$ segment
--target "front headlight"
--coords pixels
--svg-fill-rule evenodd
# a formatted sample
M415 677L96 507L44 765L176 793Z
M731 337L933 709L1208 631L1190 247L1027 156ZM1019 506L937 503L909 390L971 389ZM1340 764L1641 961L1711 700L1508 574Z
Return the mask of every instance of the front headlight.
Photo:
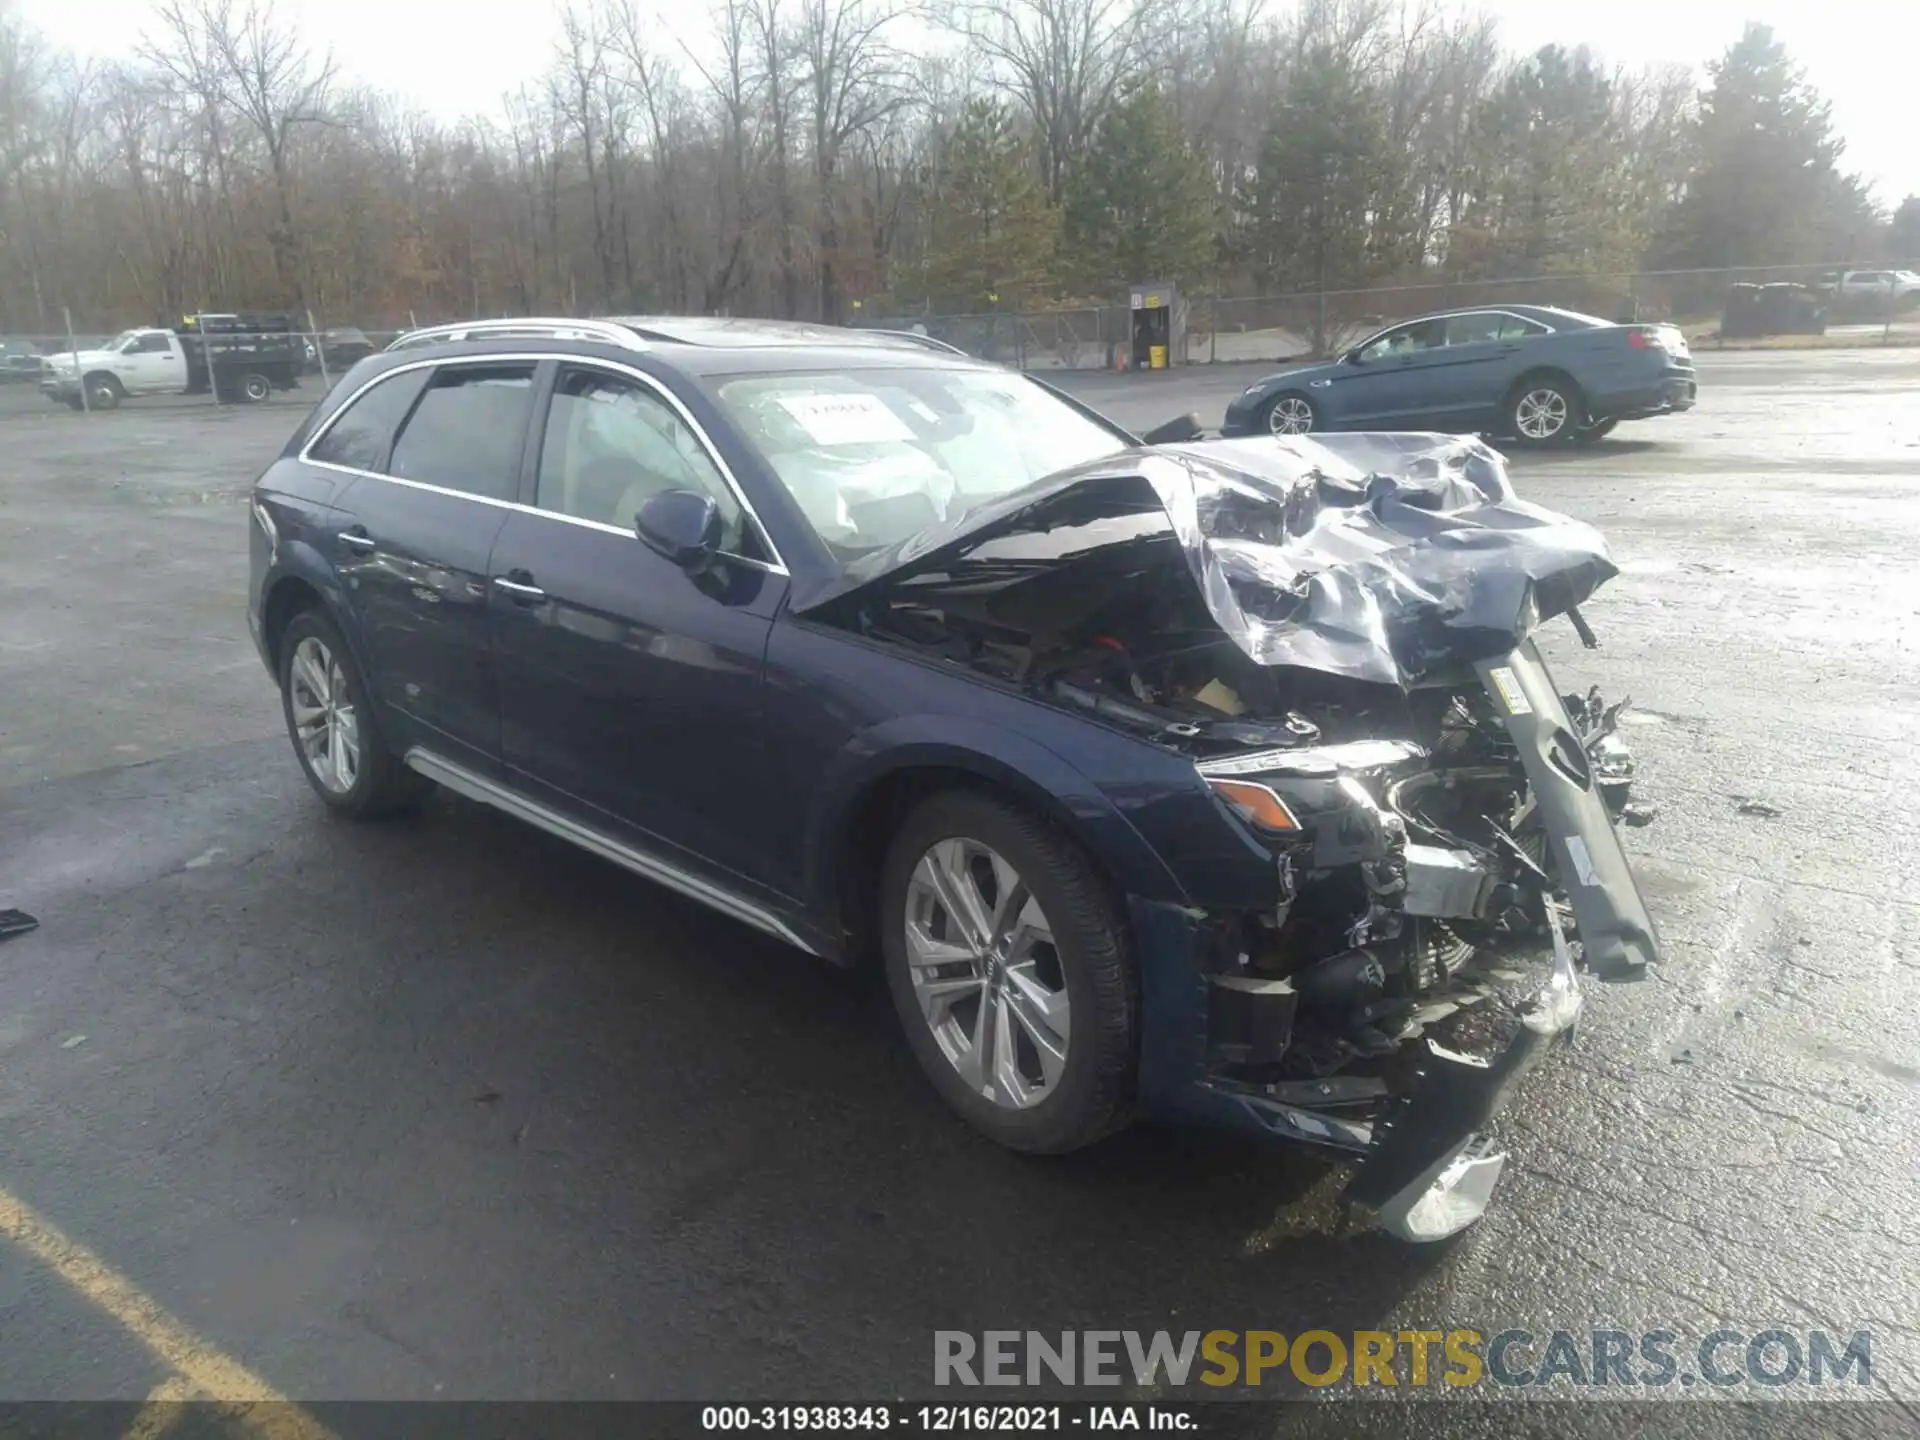
M1244 390L1239 398L1244 400L1256 397L1262 394L1265 388L1265 381L1255 383Z

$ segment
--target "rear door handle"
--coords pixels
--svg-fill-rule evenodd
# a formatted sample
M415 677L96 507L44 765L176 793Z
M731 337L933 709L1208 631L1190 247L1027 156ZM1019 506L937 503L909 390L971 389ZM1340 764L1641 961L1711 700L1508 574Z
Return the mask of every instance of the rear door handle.
M531 583L531 577L527 572L515 570L508 576L496 576L492 583L514 599L516 603L527 604L546 598L546 591Z
M337 538L340 543L349 549L361 553L369 553L375 549L377 542L362 528L356 527L339 533Z

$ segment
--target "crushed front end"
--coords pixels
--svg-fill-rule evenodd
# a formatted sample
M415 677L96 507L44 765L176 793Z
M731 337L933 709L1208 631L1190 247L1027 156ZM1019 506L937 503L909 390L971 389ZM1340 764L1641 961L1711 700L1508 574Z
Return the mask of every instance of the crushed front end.
M1512 1085L1579 1016L1581 967L1605 979L1635 978L1659 957L1659 941L1620 842L1619 827L1648 818L1630 799L1633 762L1599 693L1560 694L1531 636L1560 617L1591 645L1579 607L1615 571L1597 532L1514 497L1499 456L1478 442L1431 435L1333 435L1166 446L1058 478L945 535L916 537L809 606L881 642L902 645L1148 741L1183 764L1153 766L1155 793L1191 822L1156 839L1171 870L1188 870L1187 902L1129 900L1142 983L1138 1099L1142 1112L1311 1144L1358 1162L1348 1193L1406 1240L1439 1240L1479 1218L1503 1164L1486 1127ZM1182 851L1202 824L1228 826L1260 884L1240 902ZM1184 768L1184 795L1167 795L1166 772Z
M1483 1214L1503 1161L1485 1133L1491 1114L1552 1041L1571 1032L1583 1002L1576 971L1584 967L1608 979L1635 979L1656 955L1659 941L1629 872L1616 827L1647 818L1630 798L1632 762L1616 731L1619 712L1596 695L1560 696L1531 641L1461 676L1411 690L1402 734L1202 759L1197 768L1236 807L1254 786L1277 803L1246 806L1282 874L1282 902L1275 911L1197 917L1137 916L1171 952L1188 956L1188 994L1171 982L1149 1007L1149 1104L1171 1113L1325 1147L1360 1162L1347 1196L1378 1211L1384 1228L1406 1240L1439 1240Z

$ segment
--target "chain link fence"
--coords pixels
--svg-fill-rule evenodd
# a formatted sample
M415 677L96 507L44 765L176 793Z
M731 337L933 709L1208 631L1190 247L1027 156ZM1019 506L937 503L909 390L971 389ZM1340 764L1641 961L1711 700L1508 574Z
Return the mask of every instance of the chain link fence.
M1521 304L1557 306L1619 321L1678 323L1698 350L1725 344L1839 345L1920 344L1920 286L1892 266L1831 265L1433 282L1270 295L1183 297L1175 321L1174 364L1281 363L1337 353L1383 326L1441 310ZM0 334L0 416L43 415L48 407L78 410L315 403L341 374L414 327L471 317L412 316L413 325L368 327L312 321L271 335L217 333L219 317L208 315L204 336L183 321L183 329ZM1038 371L1119 368L1130 358L1132 318L1125 304L1013 312L945 315L860 316L857 325L922 333L986 360ZM1723 341L1718 330L1730 296L1785 293L1790 286L1808 333ZM219 363L203 361L210 347Z
M1252 296L1184 297L1173 363L1284 362L1334 354L1380 328L1436 311L1519 304L1554 306L1617 321L1678 323L1696 344L1715 345L1722 313L1736 286L1798 286L1808 294L1808 307L1823 312L1824 338L1834 344L1920 343L1920 290L1899 281L1839 283L1843 275L1896 275L1892 266L1823 265L1532 277L1523 279L1450 281ZM919 331L990 360L1031 369L1113 368L1123 363L1131 331L1130 314L1123 304L1107 307L1014 313L869 317L855 323L881 328Z

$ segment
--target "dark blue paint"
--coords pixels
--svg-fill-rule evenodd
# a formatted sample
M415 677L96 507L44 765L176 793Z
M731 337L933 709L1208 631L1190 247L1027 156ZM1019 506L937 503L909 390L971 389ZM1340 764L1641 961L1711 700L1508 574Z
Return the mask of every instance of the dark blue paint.
M1143 985L1141 1108L1266 1129L1201 1095L1206 1007L1203 912L1271 911L1281 896L1277 862L1201 781L1190 760L1087 715L1045 703L1019 690L790 612L791 593L825 586L835 567L788 495L707 398L694 370L723 362L690 352L686 363L584 342L513 341L515 353L593 358L654 375L684 402L727 462L791 575L724 557L690 574L627 533L570 523L527 508L554 366L541 367L517 504L494 504L303 463L295 444L258 481L255 497L279 532L276 546L254 525L250 606L263 657L275 644L265 625L280 584L309 584L340 625L369 682L384 738L397 753L419 744L764 905L827 955L846 956L871 875L852 870L868 800L905 772L944 771L1012 798L1057 824L1088 851L1127 903ZM424 358L416 350L361 362L314 413L302 441L372 378ZM931 352L886 354L887 365L966 363ZM794 361L729 352L722 361L734 370ZM443 346L437 358L497 355L500 345ZM357 554L337 538L358 529L373 543ZM544 593L518 597L493 583L504 578Z

